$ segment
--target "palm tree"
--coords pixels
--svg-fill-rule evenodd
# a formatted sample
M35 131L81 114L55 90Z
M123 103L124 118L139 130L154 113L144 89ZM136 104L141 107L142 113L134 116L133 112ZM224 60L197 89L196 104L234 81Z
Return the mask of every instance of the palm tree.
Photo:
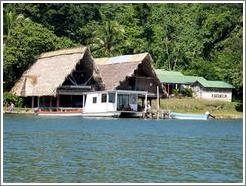
M104 21L103 24L98 27L97 28L94 32L94 38L92 39L92 43L91 45L92 51L100 55L109 56L110 56L116 53L117 51L117 47L120 42L122 42L122 40L124 36L124 28L115 21L114 21L106 20L108 21Z
M26 21L30 20L27 18L23 18L25 17L21 14L17 14L13 12L10 11L5 14L4 15L3 29L4 33L3 40L4 38L4 43L6 43L7 39L10 37L11 33L11 32L15 26L16 26L18 22L19 23L24 20Z

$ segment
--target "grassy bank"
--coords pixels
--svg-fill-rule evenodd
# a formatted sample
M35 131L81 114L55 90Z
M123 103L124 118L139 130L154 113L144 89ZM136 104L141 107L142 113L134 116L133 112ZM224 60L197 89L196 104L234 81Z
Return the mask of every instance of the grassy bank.
M197 99L189 98L184 98L180 99L176 98L172 98L168 99L162 99L160 103L160 109L174 111L172 112L191 113L204 113L208 111L217 118L243 118L243 112L238 112L236 109L236 102L232 102L216 101ZM153 100L152 107L152 108L156 109L156 101Z

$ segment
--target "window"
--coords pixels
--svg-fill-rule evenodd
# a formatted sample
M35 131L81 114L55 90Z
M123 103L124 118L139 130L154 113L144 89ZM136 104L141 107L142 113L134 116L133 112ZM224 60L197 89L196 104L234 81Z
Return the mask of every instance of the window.
M107 94L109 95L109 103L115 103L115 95L116 94L112 93Z
M137 104L137 95L135 94L131 94L129 97L129 104Z
M107 102L107 94L102 94L101 97L101 102L103 103Z
M97 97L93 97L93 103L97 103Z

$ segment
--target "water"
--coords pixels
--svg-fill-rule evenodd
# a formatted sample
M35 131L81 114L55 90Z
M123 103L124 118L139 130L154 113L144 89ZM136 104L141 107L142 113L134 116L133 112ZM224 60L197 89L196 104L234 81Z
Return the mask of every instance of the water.
M10 116L4 115L4 161L3 166L4 170L3 174L4 182L74 182L125 182L205 182L243 182L243 120L237 120L187 121L169 120L109 119L83 119L79 117L63 118L49 118L33 116Z

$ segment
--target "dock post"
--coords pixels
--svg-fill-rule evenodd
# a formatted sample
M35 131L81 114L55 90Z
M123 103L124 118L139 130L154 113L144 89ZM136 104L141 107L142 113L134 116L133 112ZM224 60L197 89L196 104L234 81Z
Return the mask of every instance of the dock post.
M71 94L70 96L70 104L72 108L73 106L73 98Z
M49 104L51 108L52 106L52 96L50 96L50 104Z
M159 100L160 102L159 97L159 86L157 86L157 119L159 119L159 108L160 106L158 105L160 104Z
M145 95L145 107L147 107L147 92Z
M57 97L57 101L56 104L57 110L60 105L60 95L58 93Z
M82 106L84 109L85 101L85 95L83 93L83 97L82 100L83 98Z
M40 106L40 97L38 96L37 105L38 109Z
M109 96L109 92L107 92L106 97L106 106L108 112L108 108Z
M32 108L34 108L34 96L32 96Z
M117 91L115 91L115 111L117 111Z
M50 97L49 108L50 106L49 110L52 111L52 96L50 96Z
M168 97L170 94L170 88L168 83Z
M145 113L146 115L148 111L147 102L147 93L146 91L144 103L145 104L145 108L144 111L145 109Z

